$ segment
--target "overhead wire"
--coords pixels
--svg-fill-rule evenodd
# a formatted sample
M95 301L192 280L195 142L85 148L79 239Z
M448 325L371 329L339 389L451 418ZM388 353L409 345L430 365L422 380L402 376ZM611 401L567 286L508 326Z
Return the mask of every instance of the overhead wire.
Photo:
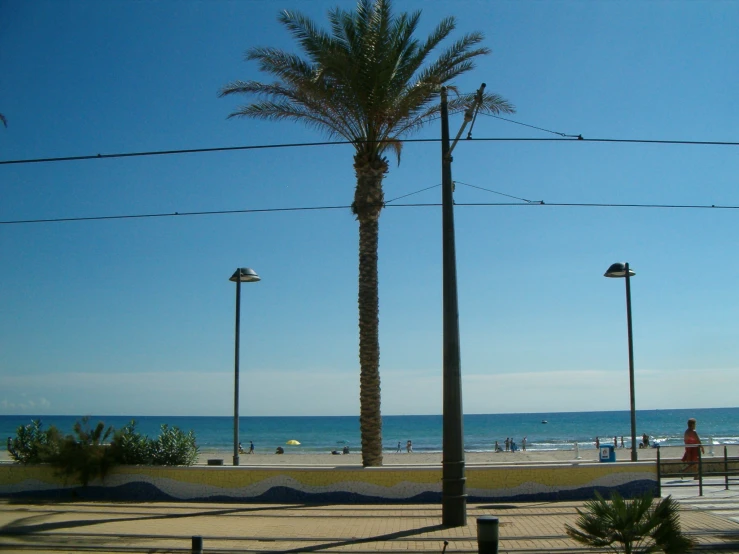
M146 214L130 214L107 216L74 217L14 220L0 221L0 225L34 224L72 222L136 219L176 217L240 214L331 210L350 209L350 205L273 208L201 211L156 213ZM613 208L681 209L711 209L734 210L739 209L739 205L709 205L687 204L640 204L600 203L569 203L537 201L533 202L524 202L455 203L455 207L526 207L530 206L553 207ZM403 208L440 207L440 203L385 204L386 208Z
M436 188L441 186L441 184L437 184L432 186L421 189L417 191L406 194L385 202L385 206L397 200L411 196L431 189Z
M108 159L189 154L269 149L347 145L354 144L350 141L323 141L316 142L252 145L164 150L102 154L21 159L0 160L0 165L10 165L80 161L99 159ZM581 142L604 143L691 145L704 146L739 146L739 142L729 141L706 141L655 139L584 138L580 135L565 135L552 131L547 131L561 136L560 138L522 137L500 137L470 138L469 141L488 142ZM438 143L442 139L432 138L424 139L399 139L403 143Z
M527 203L543 203L543 201L534 201L519 197L518 197L497 191L474 185L466 183L461 181L455 180L454 183L460 184L468 187L477 189L493 193L499 195L519 200L523 201Z
M482 112L483 115L504 121L534 129L557 135L568 138L574 138L580 140L584 140L581 134L575 135L571 134L567 134L560 132L547 129L529 124L521 122L508 118L503 117L498 115L486 113Z

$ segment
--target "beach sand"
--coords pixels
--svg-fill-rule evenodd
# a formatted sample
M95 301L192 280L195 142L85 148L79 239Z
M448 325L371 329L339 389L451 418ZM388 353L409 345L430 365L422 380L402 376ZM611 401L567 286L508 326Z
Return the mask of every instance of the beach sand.
M499 452L469 452L465 454L466 466L497 464L538 463L579 463L598 462L598 451L593 448L579 450L580 459L576 459L574 450ZM333 455L329 453L314 453L306 454L289 451L282 455L259 453L251 455L244 454L240 456L240 466L361 466L361 454L358 452L345 455ZM386 452L383 456L383 466L400 465L421 465L426 466L441 465L443 454L419 452L398 454ZM225 466L232 465L232 452L223 450L202 450L196 465L207 465L208 459L222 459ZM661 448L661 457L668 459L682 458L684 449L681 445ZM656 460L657 449L638 449L638 461ZM618 461L630 461L632 450L619 448L616 452ZM739 456L739 445L730 445L728 451L729 456ZM723 446L715 445L713 458L721 458L723 454ZM8 452L3 449L0 453L0 462L10 462ZM706 445L704 458L710 459L710 447Z
M598 451L591 447L585 450L579 449L580 460L576 460L574 450L545 451L489 452L465 452L466 465L506 464L529 463L598 462ZM361 466L362 460L359 452L342 455L336 455L317 453L305 454L287 452L283 455L267 454L240 455L240 466L289 465L300 465ZM383 457L383 466L400 465L441 465L443 455L439 452L431 453L419 452L409 453L394 453L384 452ZM197 464L206 464L209 458L222 458L224 465L232 465L233 452L217 451L202 451ZM669 458L680 458L684 451L683 447L664 447L661 456ZM643 449L638 451L639 460L656 460L657 449ZM617 461L629 461L632 454L629 449L617 449ZM722 447L714 450L717 455L723 455Z

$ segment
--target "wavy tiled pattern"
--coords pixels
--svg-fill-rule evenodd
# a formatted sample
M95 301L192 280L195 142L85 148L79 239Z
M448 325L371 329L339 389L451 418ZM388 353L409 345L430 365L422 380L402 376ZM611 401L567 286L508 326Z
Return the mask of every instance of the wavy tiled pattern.
M103 482L97 481L84 488L68 484L56 476L48 466L0 466L0 497L62 497L73 494L77 497L125 500L222 500L367 502L392 501L438 502L441 497L441 468L406 467L358 468L260 468L239 467L189 468L126 467L115 469ZM592 498L594 489L604 494L616 490L626 497L656 488L656 464L602 464L472 467L467 469L467 490L470 500L490 500L503 501L584 499Z

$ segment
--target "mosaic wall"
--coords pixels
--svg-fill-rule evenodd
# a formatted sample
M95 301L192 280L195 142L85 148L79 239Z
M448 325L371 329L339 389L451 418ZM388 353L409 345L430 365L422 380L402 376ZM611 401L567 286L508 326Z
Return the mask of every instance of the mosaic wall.
M102 481L93 481L86 487L66 483L48 467L0 464L0 497L33 498L75 498L135 501L161 500L290 502L423 502L436 503L441 501L441 468L399 466L375 468L347 467L300 468L230 467L195 467L187 468L128 466L116 468ZM590 499L596 489L606 496L614 489L627 498L647 490L656 491L657 479L655 463L595 463L591 464L490 466L466 468L468 501L529 501Z

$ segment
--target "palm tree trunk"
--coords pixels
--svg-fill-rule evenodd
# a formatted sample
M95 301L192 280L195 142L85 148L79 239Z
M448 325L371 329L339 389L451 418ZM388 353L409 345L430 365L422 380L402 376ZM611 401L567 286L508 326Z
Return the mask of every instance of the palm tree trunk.
M382 429L379 361L380 357L379 334L378 250L379 217L384 201L382 182L384 175L387 171L387 160L363 153L357 153L354 165L357 183L352 209L359 221L359 267L358 290L360 382L360 427L362 446L362 458L363 466L382 466Z
M377 263L378 231L379 227L377 219L370 221L360 221L359 228L359 290L358 294L359 324L360 392L360 426L362 445L363 466L382 466L382 432L379 360L380 351L379 342L379 304Z

